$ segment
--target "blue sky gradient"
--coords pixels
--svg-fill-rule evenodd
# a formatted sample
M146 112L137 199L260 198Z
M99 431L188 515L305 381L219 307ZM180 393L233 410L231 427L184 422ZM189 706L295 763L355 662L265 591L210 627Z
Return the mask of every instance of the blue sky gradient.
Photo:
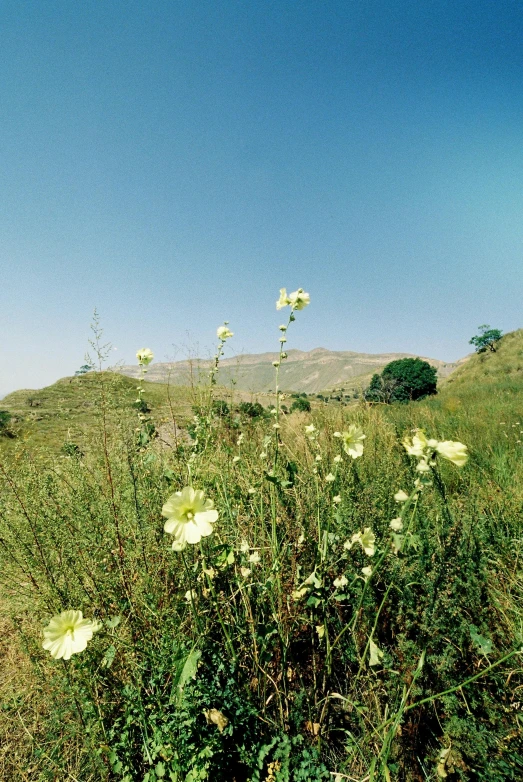
M38 388L75 371L83 362L94 307L99 310L107 338L115 344L114 359L132 363L137 347L152 347L158 360L183 357L185 347L206 356L214 344L216 327L226 318L236 335L230 348L239 353L277 349L281 316L274 307L280 286L306 288L312 300L289 334L289 347L377 352L404 351L453 361L470 351L468 341L482 322L508 331L522 326L523 260L523 6L509 0L369 2L344 1L192 0L141 2L6 0L1 4L0 243L0 318L4 355L0 394L22 387Z

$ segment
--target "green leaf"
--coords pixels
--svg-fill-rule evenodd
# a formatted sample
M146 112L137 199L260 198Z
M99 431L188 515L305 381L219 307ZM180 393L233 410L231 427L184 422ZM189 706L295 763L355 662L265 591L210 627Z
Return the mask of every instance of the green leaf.
M159 761L156 766L155 769L156 774L159 778L163 778L165 775L165 766L163 762Z
M473 643L480 652L486 656L490 654L493 650L493 645L491 640L486 638L479 633L478 629L475 625L471 624L469 627L470 636Z
M110 668L114 660L116 653L116 649L114 645L110 645L107 649L101 662L101 666L105 668Z
M198 663L201 657L201 653L198 649L193 649L186 659L180 674L177 685L179 694L181 696L184 688L188 681L196 678Z

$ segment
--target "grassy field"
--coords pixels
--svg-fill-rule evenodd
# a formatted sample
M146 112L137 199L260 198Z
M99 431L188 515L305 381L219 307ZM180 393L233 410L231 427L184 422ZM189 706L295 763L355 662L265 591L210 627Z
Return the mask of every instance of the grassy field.
M133 409L137 381L98 372L39 391L40 405L29 407L28 391L10 395L4 406L18 417L21 437L3 442L0 465L0 780L81 780L261 782L472 780L498 782L523 779L523 567L523 330L504 336L496 353L476 355L444 383L436 397L407 405L315 405L310 414L220 414L211 397L224 398L214 387L194 399L185 388L168 390L159 384L144 384L145 414ZM217 511L200 541L175 551L161 511L169 497L189 486L202 490ZM67 660L55 659L42 648L43 631L52 617L72 608L100 624L86 648ZM468 446L468 462L460 467L432 445L426 470L402 443L419 428L439 442L456 441ZM151 427L175 426L192 434L159 443ZM79 445L63 451L63 442Z

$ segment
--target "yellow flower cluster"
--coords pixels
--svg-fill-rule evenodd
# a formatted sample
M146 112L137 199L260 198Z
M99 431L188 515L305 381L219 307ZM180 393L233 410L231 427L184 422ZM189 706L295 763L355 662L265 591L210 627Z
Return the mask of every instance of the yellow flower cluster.
M433 438L428 439L422 429L417 429L411 440L405 437L403 444L408 454L414 456L419 459L418 464L416 468L418 472L425 473L429 471L431 466L435 466L435 459L438 454L456 465L456 466L461 467L465 465L468 459L467 446L459 442L451 441L439 441Z

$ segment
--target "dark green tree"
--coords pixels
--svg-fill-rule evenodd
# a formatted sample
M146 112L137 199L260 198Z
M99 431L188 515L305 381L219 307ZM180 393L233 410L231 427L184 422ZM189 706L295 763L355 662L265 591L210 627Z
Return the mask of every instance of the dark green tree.
M492 329L487 323L478 327L480 334L475 336L470 339L469 344L474 345L476 352L481 353L490 350L492 353L496 351L496 345L502 336L502 331L498 329Z
M436 369L427 362L417 358L404 358L389 363L382 371L381 379L383 384L385 397L383 401L389 402L398 401L403 402L419 399L436 393L437 377Z
M364 396L365 400L371 402L380 402L384 401L383 394L383 385L381 377L377 372L372 377L370 383L368 387L365 391Z

